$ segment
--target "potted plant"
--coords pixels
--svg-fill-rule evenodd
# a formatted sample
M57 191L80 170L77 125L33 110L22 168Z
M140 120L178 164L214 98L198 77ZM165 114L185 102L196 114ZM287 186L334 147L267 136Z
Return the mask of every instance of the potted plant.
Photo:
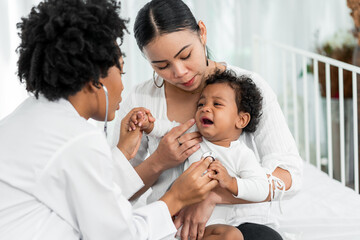
M322 43L316 46L316 52L320 54L346 63L352 64L354 50L357 45L357 41L352 32L344 30L339 30L339 31ZM339 98L339 77L338 68L334 66L330 66L330 73L331 95L332 98ZM344 95L345 98L352 98L352 73L348 71L344 70L343 73ZM321 94L324 98L326 95L326 74L325 63L321 62L318 62L319 78L320 88ZM310 67L310 71L314 70L312 64Z

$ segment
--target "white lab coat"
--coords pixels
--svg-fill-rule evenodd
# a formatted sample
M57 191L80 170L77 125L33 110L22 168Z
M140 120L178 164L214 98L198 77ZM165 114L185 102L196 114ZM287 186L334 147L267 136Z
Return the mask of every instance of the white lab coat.
M63 99L55 102L51 102L41 96L38 100L33 97L27 99L11 114L0 122L0 239L72 240L79 239L87 240L154 239L172 238L176 231L166 204L162 201L134 210L127 199L144 185L141 180L122 153L116 148L111 151L102 132L82 118L68 101Z

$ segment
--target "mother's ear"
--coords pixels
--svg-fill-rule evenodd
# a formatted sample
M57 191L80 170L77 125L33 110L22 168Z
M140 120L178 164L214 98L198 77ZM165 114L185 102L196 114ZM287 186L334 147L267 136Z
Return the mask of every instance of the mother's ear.
M239 114L238 112L238 117L236 123L236 128L238 129L242 129L246 127L250 121L251 117L249 113L245 112L240 112Z
M200 20L198 23L198 25L200 29L200 38L203 45L206 45L207 39L207 30L205 25L203 21Z

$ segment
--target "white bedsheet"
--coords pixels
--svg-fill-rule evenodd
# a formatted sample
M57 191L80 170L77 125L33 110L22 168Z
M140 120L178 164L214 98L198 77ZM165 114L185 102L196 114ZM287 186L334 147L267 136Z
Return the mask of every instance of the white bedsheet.
M360 240L360 195L356 193L351 189L344 186L339 182L330 178L324 173L320 171L310 164L304 164L303 188L295 197L289 200L281 202L283 214L278 214L273 211L277 216L280 224L280 232L285 240L316 240ZM278 207L274 203L273 208Z

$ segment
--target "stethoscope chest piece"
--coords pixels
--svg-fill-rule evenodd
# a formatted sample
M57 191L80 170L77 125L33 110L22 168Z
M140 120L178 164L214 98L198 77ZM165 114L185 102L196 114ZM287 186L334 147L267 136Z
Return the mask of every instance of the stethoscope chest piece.
M209 152L205 152L202 156L203 159L204 157L204 159L208 157L212 158L212 161L215 161L216 157L215 153L212 151L207 151Z

